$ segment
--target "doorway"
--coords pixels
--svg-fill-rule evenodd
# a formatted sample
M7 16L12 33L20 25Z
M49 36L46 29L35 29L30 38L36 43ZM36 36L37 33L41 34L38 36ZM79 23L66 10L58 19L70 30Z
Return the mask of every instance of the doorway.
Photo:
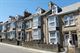
M75 45L77 47L78 46L78 42L77 33L75 32L71 32L72 40L72 45Z
M68 46L68 42L69 36L69 32L64 32L64 46Z

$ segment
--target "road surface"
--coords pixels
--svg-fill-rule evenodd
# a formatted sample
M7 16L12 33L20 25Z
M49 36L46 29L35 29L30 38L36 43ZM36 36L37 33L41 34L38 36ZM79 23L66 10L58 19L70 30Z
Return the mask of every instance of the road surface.
M44 51L35 49L22 47L21 46L9 45L11 44L0 43L0 53L56 53L56 52Z
M9 46L1 44L0 45L0 53L41 53L39 52L33 51L21 48Z

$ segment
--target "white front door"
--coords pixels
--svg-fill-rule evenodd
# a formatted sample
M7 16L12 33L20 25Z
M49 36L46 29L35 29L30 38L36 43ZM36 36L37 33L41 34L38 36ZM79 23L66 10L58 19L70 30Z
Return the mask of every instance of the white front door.
M68 44L69 37L69 33L64 33L64 46L68 46L69 42Z

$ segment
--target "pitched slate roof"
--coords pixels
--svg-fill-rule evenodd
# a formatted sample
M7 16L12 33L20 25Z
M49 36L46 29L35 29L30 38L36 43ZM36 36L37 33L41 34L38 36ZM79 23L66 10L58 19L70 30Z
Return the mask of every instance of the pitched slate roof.
M63 14L75 11L79 9L80 7L80 2L76 2L78 3L75 3L71 5L64 7L62 7L62 12L58 13L60 14Z

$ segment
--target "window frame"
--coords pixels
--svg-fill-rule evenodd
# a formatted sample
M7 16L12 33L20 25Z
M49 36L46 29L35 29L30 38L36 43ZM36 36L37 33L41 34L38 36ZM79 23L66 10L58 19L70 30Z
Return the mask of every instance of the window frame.
M48 25L49 29L50 27L54 27L56 26L56 16L49 16L48 19ZM54 25L52 26L51 23L54 23Z
M33 19L33 27L36 27L41 26L41 17L39 16L35 16ZM35 20L35 18L36 18L36 19Z
M71 26L75 25L75 18L73 14L68 14L70 15L65 15L63 20L64 20L64 26ZM67 25L65 25L65 23L67 20ZM70 22L73 21L73 23L71 25ZM65 19L66 16L68 18ZM71 18L72 16L72 20Z

